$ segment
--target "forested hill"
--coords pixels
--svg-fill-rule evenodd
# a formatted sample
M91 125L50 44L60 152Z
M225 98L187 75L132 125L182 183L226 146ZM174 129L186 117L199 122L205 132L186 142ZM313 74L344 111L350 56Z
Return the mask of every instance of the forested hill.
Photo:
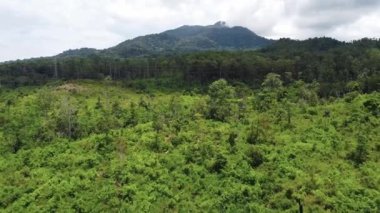
M322 37L320 38L312 38L304 40L293 40L288 38L284 38L280 39L272 45L262 49L262 52L268 53L283 54L299 54L303 52L324 52L336 48L344 47L346 45L350 46L354 43L348 43L336 40L332 38L326 37ZM371 46L369 43L364 46L367 48ZM368 39L362 39L360 42L366 41ZM376 42L375 43L376 46Z
M340 51L342 50L346 51L346 54L358 55L372 48L376 49L380 49L380 42L376 39L362 38L364 39L356 40L349 42L339 41L335 39L327 37L322 37L318 38L311 38L304 40L294 40L287 38L283 38L266 47L261 49L261 52L268 53L275 55L286 55L291 56L298 55L309 52L322 54L332 50L334 51L336 50Z
M253 32L246 28L238 26L233 27L229 27L223 22L217 22L216 24L207 26L190 26L186 25L176 29L170 30L157 34L142 36L129 40L127 40L111 48L103 50L98 50L86 48L75 50L70 50L58 55L61 56L80 56L96 54L118 57L150 56L160 54L164 54L189 52L211 50L249 50L256 49L270 45L273 41L257 35Z
M101 52L101 50L99 50L92 48L81 48L79 49L69 50L65 51L57 56L58 57L75 57L73 56L80 57L84 57L96 54L100 54Z

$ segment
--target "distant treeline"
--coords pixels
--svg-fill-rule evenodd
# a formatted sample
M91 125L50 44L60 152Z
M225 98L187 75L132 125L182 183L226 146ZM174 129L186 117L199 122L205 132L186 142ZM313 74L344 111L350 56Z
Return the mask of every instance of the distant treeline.
M268 73L278 73L286 84L298 80L309 82L317 81L320 85L320 96L339 96L351 89L347 85L354 85L364 92L379 90L380 86L380 40L374 39L365 39L347 43L328 38L316 38L303 41L298 41L287 39L282 39L267 48L258 51L216 52L178 53L179 54L132 58L117 58L101 54L93 54L89 56L61 57L51 57L9 62L0 64L0 82L1 86L15 87L25 85L43 84L52 79L102 79L109 77L115 80L129 80L149 78L175 77L187 84L196 83L206 84L217 79L222 78L233 81L240 81L246 83L254 88L259 86Z

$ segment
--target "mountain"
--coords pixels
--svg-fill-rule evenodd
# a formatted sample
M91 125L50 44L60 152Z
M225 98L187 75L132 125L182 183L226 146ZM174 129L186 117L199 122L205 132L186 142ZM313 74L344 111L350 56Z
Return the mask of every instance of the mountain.
M232 27L227 26L225 22L220 21L213 25L205 26L190 26L186 25L172 30L165 31L161 33L142 36L129 40L127 40L111 48L99 51L94 49L87 48L67 51L58 56L83 56L95 54L103 54L121 57L128 57L150 55L200 51L215 50L250 50L265 47L275 42L258 35L246 28L238 26Z
M63 57L72 56L86 56L95 54L100 52L99 50L92 48L79 48L81 49L77 49L71 50L72 49L63 52L57 56Z
M158 54L176 52L186 52L212 50L231 50L254 49L264 47L272 43L274 41L258 36L253 32L246 28L238 26L234 27L229 27L223 22L217 22L216 24L207 26L183 26L176 29L170 30L157 34L149 35L140 37L120 43L120 44L105 51L109 53L124 57L151 54Z

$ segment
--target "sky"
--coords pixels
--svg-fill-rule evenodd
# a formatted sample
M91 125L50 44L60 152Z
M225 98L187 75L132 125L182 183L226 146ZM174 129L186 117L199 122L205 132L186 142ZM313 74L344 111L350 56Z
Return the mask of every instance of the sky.
M304 39L312 37L328 36L341 40L349 41L365 37L380 38L380 0L0 0L0 61L55 55L66 50L87 47L102 49L114 46L123 41L137 36L160 32L184 25L209 25L219 21L226 21L229 26L244 26L264 37L276 39L286 37L297 39Z

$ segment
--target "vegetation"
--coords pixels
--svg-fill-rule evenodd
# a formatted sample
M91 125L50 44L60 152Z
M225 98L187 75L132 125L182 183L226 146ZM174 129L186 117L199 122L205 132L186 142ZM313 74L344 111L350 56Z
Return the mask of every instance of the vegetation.
M301 208L308 212L334 211L345 212L378 212L380 204L379 154L380 148L380 100L380 93L362 94L353 91L340 98L332 99L319 98L316 94L317 85L296 81L284 87L278 75L269 73L259 89L252 90L245 84L232 84L222 79L211 84L204 93L197 89L190 90L163 90L161 79L125 83L120 81L89 81L79 80L62 82L56 81L43 86L27 86L14 89L1 88L0 123L0 209L7 212L65 211L88 212L140 211L161 212L194 211L199 212L221 211L234 212L294 212Z
M317 38L304 41L280 40L269 47L260 51L214 52L207 52L193 53L170 55L152 55L145 57L115 57L109 54L94 54L87 56L83 53L79 56L61 56L3 63L0 66L0 84L9 87L15 87L29 85L42 85L54 79L66 80L81 79L96 79L101 80L108 77L114 80L132 81L137 79L162 78L171 79L173 87L183 87L184 84L191 88L195 85L202 85L206 87L212 82L221 78L233 81L243 82L253 88L259 89L267 73L274 73L280 76L285 86L301 80L307 83L319 82L317 94L322 97L340 97L349 92L355 91L367 93L380 90L380 41L364 39L350 43L345 43L327 38ZM94 51L90 49L83 52Z
M0 63L0 212L310 212L380 212L380 40L364 39L347 43L328 38L317 38L300 41L284 39L274 42L260 37L245 28L238 27L230 28L221 23L210 26L186 26L159 34L136 38L106 50L84 49L67 51L58 56ZM263 46L267 48L254 51L252 49Z

